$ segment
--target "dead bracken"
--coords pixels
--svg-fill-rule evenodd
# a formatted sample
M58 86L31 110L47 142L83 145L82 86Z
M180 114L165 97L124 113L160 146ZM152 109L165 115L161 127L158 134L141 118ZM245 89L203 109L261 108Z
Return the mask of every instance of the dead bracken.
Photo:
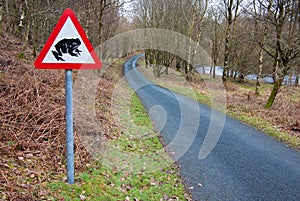
M25 49L26 59L18 59L19 47L23 45L14 37L5 34L1 36L0 45L0 136L0 200L34 200L43 198L46 193L43 189L44 185L58 175L65 172L65 102L64 79L64 71L54 70L38 70L33 67L34 59L31 55L31 49ZM76 172L84 169L90 157L87 151L80 143L79 138L75 133L75 162Z

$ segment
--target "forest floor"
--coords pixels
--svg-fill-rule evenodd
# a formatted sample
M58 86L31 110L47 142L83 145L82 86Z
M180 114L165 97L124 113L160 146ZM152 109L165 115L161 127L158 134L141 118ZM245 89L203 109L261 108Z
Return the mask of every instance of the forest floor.
M224 93L223 100L220 101L220 104L224 104L225 108L220 107L220 109L228 115L244 122L272 136L290 146L296 149L300 150L300 86L283 86L280 90L271 109L265 109L264 106L272 89L272 85L270 84L262 83L259 97L254 95L255 87L255 81L246 81L240 82L232 80L228 80L228 90L226 91L220 86L221 78L212 79L209 75L201 75L197 74L193 75L193 82L186 82L183 73L169 68L169 75L163 74L158 78L154 76L151 68L145 68L145 62L143 58L137 63L142 74L151 80L156 84L194 98L200 102L211 106L214 99L212 97L216 94ZM218 101L212 104L218 108Z

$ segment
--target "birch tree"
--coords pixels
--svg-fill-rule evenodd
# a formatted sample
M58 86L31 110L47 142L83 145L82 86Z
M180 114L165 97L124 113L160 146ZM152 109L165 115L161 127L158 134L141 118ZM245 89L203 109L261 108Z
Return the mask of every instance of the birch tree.
M193 66L191 64L191 60L192 62L193 58L197 53L197 49L200 44L202 35L203 24L205 15L207 10L209 1L207 0L202 1L200 0L195 0L191 2L190 17L188 18L185 14L186 21L189 27L188 26L188 31L189 43L190 45L188 49L188 53L187 64L185 69L186 79L187 81L191 80L191 74L193 70ZM196 47L192 47L191 45L194 40L196 43Z
M225 11L226 26L225 39L224 59L224 64L223 71L222 80L226 89L227 89L227 76L229 72L230 50L230 47L232 43L232 38L234 37L235 31L236 20L238 16L238 11L239 13L240 6L243 0L223 0Z

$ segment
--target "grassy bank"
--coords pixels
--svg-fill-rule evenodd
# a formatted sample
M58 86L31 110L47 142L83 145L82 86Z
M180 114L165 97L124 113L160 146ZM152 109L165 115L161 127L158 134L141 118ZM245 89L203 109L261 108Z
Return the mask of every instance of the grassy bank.
M106 101L110 100L116 111L114 113L115 122L109 122L113 125L118 124L113 129L119 133L109 140L109 147L112 149L97 161L93 160L87 170L76 175L75 181L75 185L68 185L62 178L66 175L61 175L58 179L47 185L47 199L52 200L106 200L104 201L115 200L190 200L189 196L186 192L178 171L177 166L173 164L171 159L165 152L157 134L154 132L151 121L139 99L125 82L121 78L121 72L122 66L125 60L116 61L114 65L104 77L112 81L111 90L115 90L119 87L121 93L125 93L122 97L106 96L100 96L100 102L104 99ZM111 108L106 104L98 108L100 113L106 111L109 117ZM128 96L129 98L126 102L123 98ZM116 83L121 80L118 85Z

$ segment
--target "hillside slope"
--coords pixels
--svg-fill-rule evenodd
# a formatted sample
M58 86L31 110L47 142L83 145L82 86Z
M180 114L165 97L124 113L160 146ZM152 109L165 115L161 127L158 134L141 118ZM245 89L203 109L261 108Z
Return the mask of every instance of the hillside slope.
M31 55L31 48L26 46L23 59L18 58L25 44L20 41L11 35L2 35L0 41L0 156L0 193L0 200L35 200L44 196L44 192L40 189L44 184L56 175L65 172L65 122L64 118L65 110L64 103L65 99L64 90L64 72L55 70L38 70L33 67L34 59ZM89 157L84 147L79 144L78 137L75 135L76 168L79 169L84 167L85 162Z

